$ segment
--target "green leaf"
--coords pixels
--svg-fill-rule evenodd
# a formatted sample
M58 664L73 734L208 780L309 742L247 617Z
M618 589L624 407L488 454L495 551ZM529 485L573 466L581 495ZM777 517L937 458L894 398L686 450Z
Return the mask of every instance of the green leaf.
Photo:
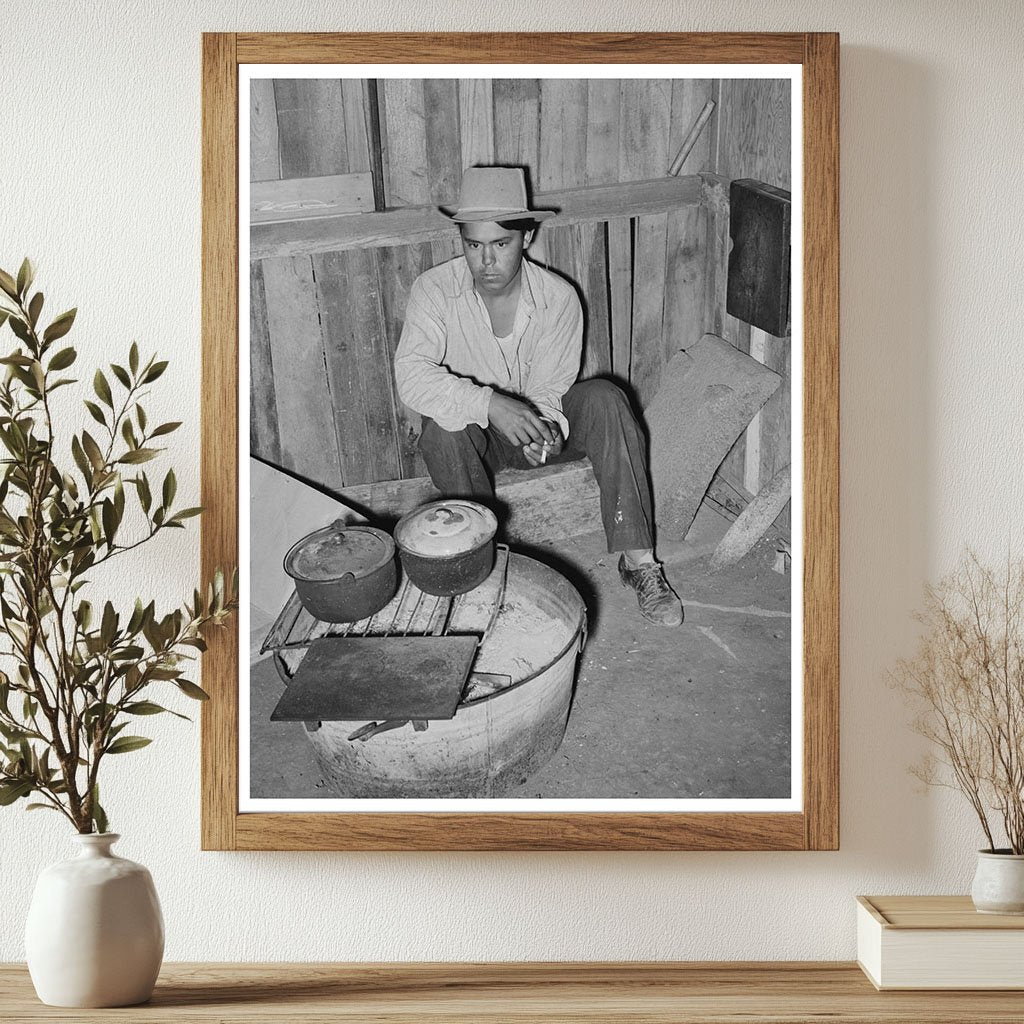
M156 438L170 433L177 429L182 425L181 421L177 421L173 422L170 422L159 425L152 433L151 437Z
M139 701L124 706L123 710L129 714L147 716L167 712L167 709L151 701Z
M12 330L21 341L27 343L31 343L31 333L25 321L12 314L9 319L9 324Z
M15 801L31 792L34 787L33 779L0 782L0 806L7 806L14 803Z
M95 403L88 400L84 400L84 404L92 417L103 426L107 426L105 415L100 407Z
M209 694L199 686L185 679L180 679L176 681L177 687L186 695L193 699L201 701L209 700Z
M122 435L130 450L138 449L138 443L136 439L131 419L125 418L122 427Z
M139 362L139 352L137 343L133 342L131 345L129 355L129 365L133 375L137 373Z
M88 432L83 432L82 437L82 445L87 456L94 470L98 471L102 470L105 464L103 456L98 445Z
M93 383L94 389L102 401L112 409L114 406L112 394L107 379L100 369L97 369L95 374Z
M105 499L102 504L101 510L103 533L108 545L112 548L114 541L118 523L113 503L110 499Z
M149 461L155 457L158 453L158 449L144 448L139 448L134 450L127 452L117 460L119 463L130 464L137 464Z
M176 478L172 467L168 471L165 477L162 488L162 503L165 507L169 507L173 502L176 491Z
M26 257L23 261L19 269L16 283L19 296L23 296L31 285L34 278L34 268L30 260Z
M136 405L136 417L140 431L146 431L147 419L144 409L141 405Z
M102 834L108 831L108 822L107 817L100 803L98 784L93 786L92 793L92 819L98 832Z
M149 738L138 736L123 736L118 738L104 751L108 754L116 754L125 753L140 749L148 745L153 741Z
M77 436L73 436L71 444L72 455L78 468L85 480L91 482L92 476L92 472L89 461Z
M108 649L114 638L117 628L117 618L115 610L110 601L105 601L100 630L100 636L104 647Z
M136 478L135 481L141 505L146 513L148 514L152 503L152 499L148 479L145 473L142 473L140 477Z
M200 507L191 507L181 510L173 515L172 519L168 521L168 526L172 523L179 523L183 520L197 516L202 513L203 509L200 505Z
M10 312L6 310L0 309L0 327L2 327L5 322L10 315Z
M30 811L44 809L59 812L60 809L51 804L35 802L28 804L25 808L26 811Z
M168 365L168 361L158 361L153 364L146 373L143 380L143 384L151 383L160 377L163 373Z
M67 347L57 352L50 361L47 371L53 371L62 370L73 364L77 357L77 351L72 347Z
M29 313L29 321L34 330L43 305L44 297L42 292L37 292L30 301L28 309Z
M64 336L70 331L76 316L77 308L73 308L57 317L46 329L43 334L43 338L44 342L49 343L58 339Z
M117 364L110 364L110 369L119 382L127 389L131 389L131 378L125 369L121 366Z
M17 301L19 297L17 291L16 281L8 274L0 269L0 288L11 298Z

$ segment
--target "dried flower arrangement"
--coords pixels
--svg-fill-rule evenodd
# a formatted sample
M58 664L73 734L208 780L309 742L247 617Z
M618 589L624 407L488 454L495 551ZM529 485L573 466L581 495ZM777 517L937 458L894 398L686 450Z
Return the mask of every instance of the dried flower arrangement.
M979 819L990 852L998 852L997 840L1006 837L1002 852L1024 855L1024 561L1008 558L1005 573L984 566L973 553L968 553L960 567L926 590L924 610L915 616L924 628L915 657L898 662L894 680L919 710L912 727L939 747L939 756L930 755L911 771L925 783L959 789L969 801Z

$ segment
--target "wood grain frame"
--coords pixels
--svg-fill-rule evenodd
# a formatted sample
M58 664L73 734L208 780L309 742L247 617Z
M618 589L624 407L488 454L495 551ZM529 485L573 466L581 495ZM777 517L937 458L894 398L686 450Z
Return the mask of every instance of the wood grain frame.
M202 570L207 579L215 566L238 563L238 69L244 63L786 63L803 64L804 222L804 648L803 811L799 813L434 813L428 814L238 813L238 641L233 631L216 638L203 660L203 681L212 696L202 715L202 847L219 850L828 850L838 848L839 814L838 705L839 681L838 132L839 38L833 33L735 34L466 34L204 34L202 46L203 260L202 288L203 376L201 464L203 505Z

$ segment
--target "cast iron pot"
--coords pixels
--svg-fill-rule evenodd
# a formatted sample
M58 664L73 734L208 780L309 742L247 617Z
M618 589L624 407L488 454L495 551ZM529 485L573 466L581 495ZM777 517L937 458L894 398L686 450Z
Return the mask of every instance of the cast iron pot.
M462 500L451 499L433 502L406 514L395 527L395 538L404 571L412 582L424 592L435 596L450 597L470 591L485 580L494 566L494 538L498 524L492 511L478 503Z
M388 534L377 528L361 525L347 525L340 521L304 537L291 548L284 559L284 569L294 581L299 599L308 612L316 618L328 622L352 622L371 616L389 603L397 589L397 571L394 542Z

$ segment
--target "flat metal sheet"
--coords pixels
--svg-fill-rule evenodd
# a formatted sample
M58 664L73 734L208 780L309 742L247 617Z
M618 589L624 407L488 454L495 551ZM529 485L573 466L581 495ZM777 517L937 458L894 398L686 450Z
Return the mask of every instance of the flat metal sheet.
M313 642L270 718L274 721L360 721L453 719L479 643L477 635L454 636L380 637L324 637Z

